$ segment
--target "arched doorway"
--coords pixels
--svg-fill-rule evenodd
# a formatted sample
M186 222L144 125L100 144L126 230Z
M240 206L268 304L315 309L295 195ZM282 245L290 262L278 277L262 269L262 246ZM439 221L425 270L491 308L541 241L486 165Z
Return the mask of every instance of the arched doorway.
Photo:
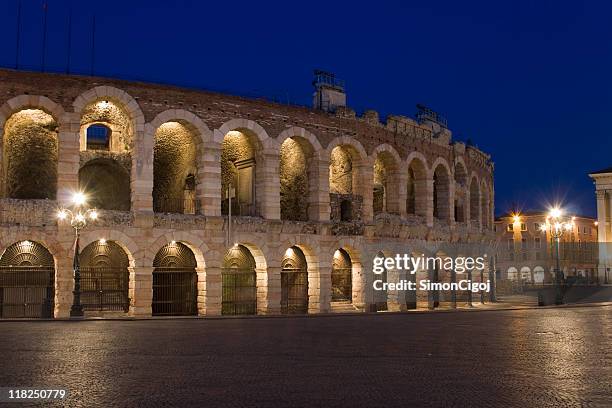
M242 245L234 245L226 254L223 261L222 278L222 315L252 315L257 313L256 266L256 262L249 249Z
M348 253L343 249L339 249L334 252L331 277L332 281L332 301L352 301L352 262Z
M86 246L79 255L81 276L81 301L84 311L95 311L99 312L116 311L128 312L129 308L129 297L128 293L129 287L129 257L117 242L101 239Z
M534 283L538 284L542 284L544 281L545 275L544 268L540 266L536 266L533 270L533 275Z
M387 302L388 300L388 293L385 287L384 289L380 290L374 290L374 303L377 311L384 311L388 310L388 306ZM374 276L374 279L382 281L382 283L388 283L388 273L387 268L383 266L383 273ZM385 256L381 250L376 256L376 258L380 258L384 260Z
M259 215L257 204L258 185L261 185L262 181L257 175L262 171L261 165L256 164L258 154L260 154L260 145L255 135L246 130L242 131L232 130L225 135L222 143L221 160L222 204L221 202L222 215L229 214L229 203L231 198L232 208L232 214L240 216L255 216ZM232 194L228 195L231 187Z
M7 248L0 258L0 318L53 318L54 298L54 284L55 272L53 255L40 243L25 240L13 244Z
M287 249L282 262L281 279L281 314L302 314L308 312L308 277L306 257L300 248L294 246Z
M86 163L79 171L79 187L81 191L86 191L90 197L90 205L99 209L123 211L129 211L131 204L130 176L128 168L115 160L108 158L97 158Z
M194 253L185 244L173 241L160 249L154 258L152 312L153 316L166 315L180 316L185 315L197 315L197 274L196 269L197 263Z

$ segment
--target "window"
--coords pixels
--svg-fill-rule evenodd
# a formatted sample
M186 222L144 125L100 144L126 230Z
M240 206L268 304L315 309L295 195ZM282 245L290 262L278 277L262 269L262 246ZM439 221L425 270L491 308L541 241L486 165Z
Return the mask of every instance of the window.
M507 230L508 232L512 232L513 230L513 224L508 224L507 226Z
M508 246L508 249L514 249L514 241L513 239L509 239L507 242Z
M524 250L528 249L528 245L527 240L526 238L522 238L521 241L521 249Z
M541 231L541 224L539 223L534 223L534 229L537 231Z
M87 128L87 150L110 150L110 142L111 130L107 126L100 124L93 124Z
M534 248L536 249L540 249L541 247L541 239L538 237L534 239Z
M527 228L525 223L521 223L521 231L527 231Z

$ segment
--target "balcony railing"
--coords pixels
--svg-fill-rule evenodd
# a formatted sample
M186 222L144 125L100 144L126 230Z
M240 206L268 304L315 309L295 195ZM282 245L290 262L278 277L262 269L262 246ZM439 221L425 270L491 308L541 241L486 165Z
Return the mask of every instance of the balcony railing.
M200 206L200 199L183 198L163 197L154 201L154 211L157 213L171 213L178 214L201 215Z

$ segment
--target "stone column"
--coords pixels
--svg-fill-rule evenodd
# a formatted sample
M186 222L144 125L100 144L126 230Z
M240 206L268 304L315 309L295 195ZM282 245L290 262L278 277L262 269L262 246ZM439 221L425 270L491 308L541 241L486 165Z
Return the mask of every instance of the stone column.
M331 301L331 273L332 267L331 263L327 260L321 260L319 263L319 300L315 307L318 308L318 312L325 313L329 313L331 309L330 303Z
M132 153L131 188L131 210L135 213L153 213L153 200L152 196L153 186L153 156L154 142L151 135L155 135L155 130L151 124L146 124L147 130L146 134L152 139L146 141L145 134L145 128L141 125L136 125L134 132L134 140L143 142L141 143L135 143Z
M58 138L58 165L57 196L58 204L62 205L70 200L71 194L79 189L78 180L78 175L80 164L80 152L79 147L80 141L79 137L80 125L80 119L77 113L65 113L62 118L60 123Z
M396 289L394 290L387 290L387 309L390 311L406 311L406 299L405 295L406 291L400 291ZM405 271L393 268L387 271L387 282L392 283L399 283L403 279L405 279Z
M404 219L407 215L407 195L408 175L406 171L401 171L405 169L398 169L394 175L397 181L399 189L397 199L397 203L399 214ZM402 165L402 163L399 164Z
M365 223L371 223L373 219L373 166L368 160L364 160L358 166L353 168L354 173L353 178L353 192L363 197L362 213L362 221ZM358 188L354 189L356 185Z
M74 279L74 273L72 265L72 253L69 249L68 252L69 256L58 257L57 266L55 272L55 287L54 310L53 314L55 318L68 318L70 315L70 311L73 301Z
M198 169L198 186L197 195L200 202L200 208L203 214L207 216L221 216L221 202L222 198L221 185L221 167L220 160L221 150L218 144L214 143L209 146L202 146L202 157L201 164Z
M220 316L222 313L222 269L218 266L212 266L208 265L205 269L205 273L203 277L198 272L198 297L203 296L203 305L200 304L200 298L198 301L199 314L203 314L207 316Z
M433 179L429 179L425 182L427 202L426 203L426 225L429 227L433 227L434 224L433 217L434 210L433 207L434 200L433 199L434 188L433 187Z
M308 204L308 214L309 220L316 221L321 221L325 222L330 220L330 207L329 184L329 159L318 158L314 158L309 166L308 173L309 191Z
M263 315L280 314L281 309L280 305L281 295L281 280L280 276L281 270L280 266L268 266L267 269L256 269L257 279L257 314Z
M257 161L256 166L260 169L256 173L256 190L255 195L258 205L260 215L265 219L276 220L280 220L280 187L279 164L279 155L278 151L266 150L258 157L263 160L263 163Z
M152 314L152 306L153 290L152 286L153 282L153 267L137 267L129 267L129 273L130 277L129 284L129 290L130 304L129 315L135 317L150 317Z

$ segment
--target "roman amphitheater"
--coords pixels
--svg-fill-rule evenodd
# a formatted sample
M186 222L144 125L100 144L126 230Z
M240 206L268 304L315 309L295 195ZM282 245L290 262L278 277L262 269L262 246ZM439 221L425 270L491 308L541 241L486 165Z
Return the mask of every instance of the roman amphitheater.
M81 300L87 316L227 315L393 311L438 306L448 294L373 292L371 267L374 256L393 253L438 254L448 244L493 243L493 166L490 156L473 146L451 140L451 133L432 111L414 119L390 115L383 123L375 110L358 115L342 102L344 89L331 82L316 89L314 107L293 106L197 90L101 78L0 70L0 317L68 317L73 301L73 260L75 232L69 222L58 219L58 209L72 207L71 196L80 190L100 215L80 231ZM423 270L416 275L441 281L457 279L453 271ZM490 259L485 275L471 276L474 281L490 278L493 266ZM381 278L391 281L406 277L389 270Z

